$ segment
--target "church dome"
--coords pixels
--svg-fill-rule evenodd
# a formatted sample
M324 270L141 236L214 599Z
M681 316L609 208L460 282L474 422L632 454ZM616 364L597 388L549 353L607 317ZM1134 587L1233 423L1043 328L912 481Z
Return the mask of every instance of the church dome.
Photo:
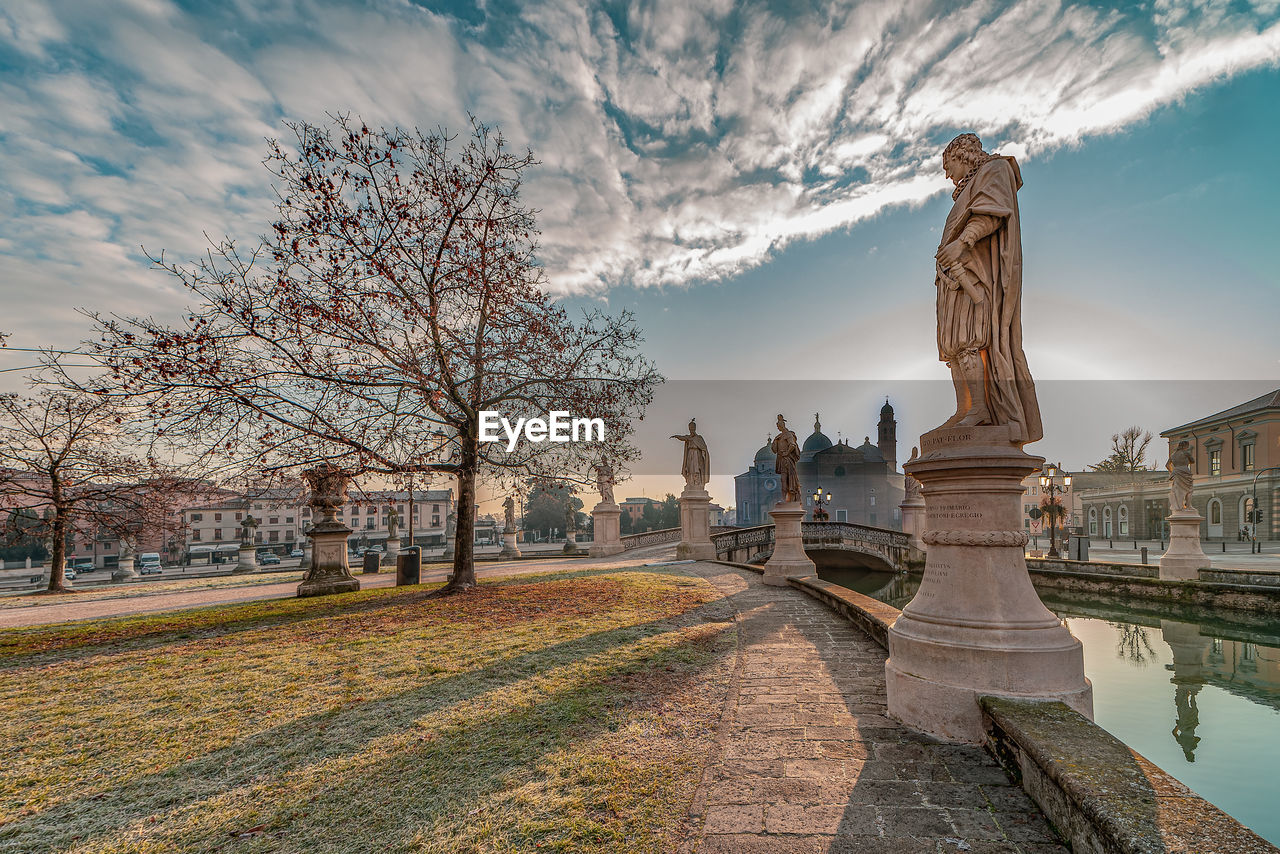
M880 412L880 417L882 421L886 421L893 420L894 416L894 409L890 404L888 398L886 398L886 402Z
M804 441L802 448L802 453L809 455L831 448L833 444L829 438L821 432L821 425L817 414L815 414L814 432Z
M765 469L772 470L775 464L776 456L772 450L770 445L771 443L767 441L762 447L757 450L754 459L755 466L760 469Z
M862 454L864 461L871 462L876 462L884 460L883 454L877 446L870 444L869 437L865 437L863 444L856 449Z

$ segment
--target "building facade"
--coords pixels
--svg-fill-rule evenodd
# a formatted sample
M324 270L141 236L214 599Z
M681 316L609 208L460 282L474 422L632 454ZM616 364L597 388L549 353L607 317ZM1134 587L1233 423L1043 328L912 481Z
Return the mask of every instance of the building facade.
M822 432L820 418L816 414L813 432L804 440L797 469L801 485L802 503L812 519L815 492L820 489L831 496L824 506L830 521L844 521L901 530L901 513L899 506L904 496L904 479L897 467L896 423L892 407L886 399L877 428L877 443L872 445L868 435L861 446L853 447L845 440L834 443ZM767 443L757 451L748 470L734 478L738 526L771 525L770 511L781 497L779 478L775 471L776 457Z
M1192 505L1203 518L1200 535L1208 541L1274 540L1280 538L1280 389L1225 410L1161 432L1168 445L1165 458L1184 440L1194 457ZM1109 538L1160 539L1165 535L1170 502L1169 474L1162 472L1134 473L1130 483L1088 491L1082 498L1083 521L1092 536Z

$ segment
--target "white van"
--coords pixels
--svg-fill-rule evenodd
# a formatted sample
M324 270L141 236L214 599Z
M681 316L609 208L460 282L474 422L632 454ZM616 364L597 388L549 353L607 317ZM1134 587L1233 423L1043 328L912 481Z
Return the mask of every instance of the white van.
M151 574L159 574L161 571L161 559L159 553L144 553L139 555L138 562L139 573L144 575Z

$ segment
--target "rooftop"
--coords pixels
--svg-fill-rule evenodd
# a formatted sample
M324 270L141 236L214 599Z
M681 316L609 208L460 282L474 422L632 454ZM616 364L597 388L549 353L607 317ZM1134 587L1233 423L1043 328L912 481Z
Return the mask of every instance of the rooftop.
M1162 431L1161 436L1167 438L1174 434L1188 431L1203 426L1208 426L1220 422L1272 410L1280 411L1280 389L1276 389L1254 399L1214 414L1177 427Z

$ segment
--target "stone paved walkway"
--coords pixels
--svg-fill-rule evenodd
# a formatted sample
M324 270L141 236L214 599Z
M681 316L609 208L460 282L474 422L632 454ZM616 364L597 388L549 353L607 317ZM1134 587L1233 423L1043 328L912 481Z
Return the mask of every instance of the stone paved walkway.
M718 754L706 770L694 802L693 819L701 830L682 850L710 854L877 852L896 854L939 852L1065 854L1036 807L981 748L942 744L908 730L885 716L884 650L825 606L795 589L766 587L755 573L702 562L691 568L728 595L738 614L739 646L736 673L722 724Z

